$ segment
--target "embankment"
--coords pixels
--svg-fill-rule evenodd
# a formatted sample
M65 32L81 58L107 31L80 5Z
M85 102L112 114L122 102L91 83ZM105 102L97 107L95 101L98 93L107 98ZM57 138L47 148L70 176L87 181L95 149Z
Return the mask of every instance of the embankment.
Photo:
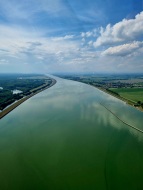
M17 101L8 107L6 108L1 112L0 113L0 119L1 119L6 115L17 107L24 102L33 96L43 91L44 90L48 89L49 88L55 84L56 84L57 81L55 79L51 78L49 78L53 81L52 82L50 85L47 85L41 89L36 91L35 93L31 93L31 94Z

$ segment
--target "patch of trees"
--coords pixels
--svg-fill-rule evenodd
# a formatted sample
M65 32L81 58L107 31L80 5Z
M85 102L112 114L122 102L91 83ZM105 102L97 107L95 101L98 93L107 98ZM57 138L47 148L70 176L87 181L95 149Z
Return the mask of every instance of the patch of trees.
M136 107L137 107L141 106L143 109L143 102L139 101L135 104L133 105Z
M106 91L118 96L120 96L118 93L113 91L109 89L106 89Z
M17 75L0 75L0 87L4 88L0 90L0 110L2 110L17 100L21 99L24 96L30 95L31 93L30 91L33 89L35 89L34 91L35 92L40 89L36 89L37 88L48 82L49 84L50 85L52 81L48 78L41 78L43 79L35 78L34 79L28 78L21 78L24 77L19 74ZM22 91L22 93L17 94L13 94L13 92L12 91L16 89ZM28 75L28 77L31 77L31 75ZM23 75L25 76L27 75Z

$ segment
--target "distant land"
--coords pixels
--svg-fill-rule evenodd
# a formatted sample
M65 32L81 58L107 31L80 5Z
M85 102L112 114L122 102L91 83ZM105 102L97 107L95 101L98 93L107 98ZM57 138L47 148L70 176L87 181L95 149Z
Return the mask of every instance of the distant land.
M131 73L123 74L105 74L85 73L79 73L73 74L69 73L67 74L63 73L61 74L55 74L60 77L71 80L82 82L93 86L123 101L141 111L143 111L143 74L135 74Z
M62 78L82 82L91 85L117 98L123 101L141 111L143 111L143 74L109 74L101 73L103 74L95 73L57 73L53 75L55 75ZM49 77L43 74L0 74L0 119L18 106L25 101L36 94L50 87L56 83L56 80Z
M56 83L56 80L41 74L0 74L0 119L6 115L22 103L31 97L40 92L52 86Z

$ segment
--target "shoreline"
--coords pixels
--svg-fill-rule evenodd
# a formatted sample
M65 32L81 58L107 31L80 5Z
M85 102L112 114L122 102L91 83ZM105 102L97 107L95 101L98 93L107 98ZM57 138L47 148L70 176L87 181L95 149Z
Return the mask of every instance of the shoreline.
M132 100L129 100L123 97L116 95L112 93L111 93L105 89L97 87L93 85L90 85L102 91L103 92L104 92L120 100L124 102L128 105L134 108L139 111L143 112L143 108L134 106L134 104L130 101Z
M1 119L17 107L24 102L33 96L51 87L56 84L57 81L54 79L49 77L52 81L52 82L49 86L45 86L43 89L37 90L37 92L31 94L27 96L26 96L23 98L17 101L11 105L10 105L6 108L0 112L0 119Z
M129 106L130 106L141 112L143 112L143 108L140 106L141 107L137 106L134 106L133 101L131 100L129 100L123 97L119 96L116 95L110 92L105 89L101 88L103 87L98 87L91 84L76 80L70 79L68 79L60 77L60 78L73 81L78 82L85 84L86 84L93 87L98 89L99 90L108 94L118 99L119 100L120 100L125 103Z

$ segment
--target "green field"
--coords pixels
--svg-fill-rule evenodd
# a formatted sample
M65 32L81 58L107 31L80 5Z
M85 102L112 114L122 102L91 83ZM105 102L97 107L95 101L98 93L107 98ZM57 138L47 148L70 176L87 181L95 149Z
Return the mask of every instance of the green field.
M115 89L111 88L110 90L119 94L120 96L129 100L131 100L135 102L141 101L142 103L143 101L143 88L117 88Z

